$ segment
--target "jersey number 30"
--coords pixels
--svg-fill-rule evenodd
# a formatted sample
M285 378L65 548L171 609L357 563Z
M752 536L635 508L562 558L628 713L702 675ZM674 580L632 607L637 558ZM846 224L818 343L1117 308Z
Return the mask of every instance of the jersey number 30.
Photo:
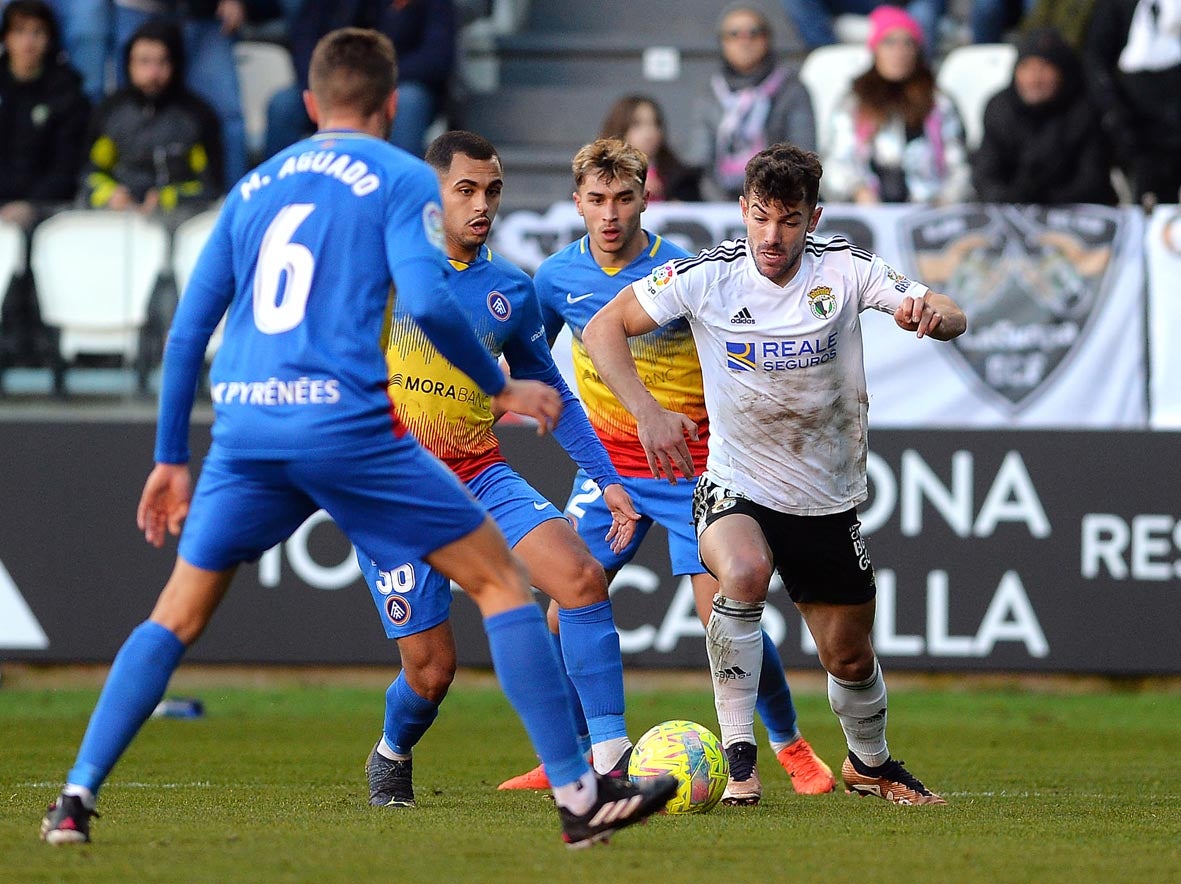
M315 262L313 255L306 246L290 241L296 230L314 210L315 205L294 203L281 209L266 230L258 256L253 291L253 310L256 326L263 334L279 334L297 327L304 318Z

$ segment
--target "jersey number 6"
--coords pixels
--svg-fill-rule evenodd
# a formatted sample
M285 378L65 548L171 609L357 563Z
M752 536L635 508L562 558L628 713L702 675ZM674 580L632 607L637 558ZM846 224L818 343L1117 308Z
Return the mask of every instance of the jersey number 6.
M313 255L306 246L290 241L296 230L314 210L314 204L296 204L288 205L281 209L266 230L259 252L253 288L253 309L256 326L263 334L279 334L297 327L304 318L315 262Z

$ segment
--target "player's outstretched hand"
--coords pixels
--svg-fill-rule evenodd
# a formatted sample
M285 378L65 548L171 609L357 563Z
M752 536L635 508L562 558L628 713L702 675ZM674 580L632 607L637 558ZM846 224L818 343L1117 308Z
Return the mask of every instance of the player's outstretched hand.
M894 317L896 324L904 330L916 332L916 336L920 338L932 333L942 322L942 315L922 296L916 298L907 296L895 312Z
M166 532L178 537L189 509L192 493L192 484L188 466L184 464L158 463L147 478L137 510L137 524L149 543L159 549L165 541Z
M660 408L637 419L638 438L643 447L654 478L660 478L662 470L671 485L677 483L674 466L679 469L686 480L695 477L695 468L685 437L698 440L698 430L696 424L686 416L678 412Z
M612 525L605 538L614 553L620 553L631 543L635 533L636 524L640 517L634 506L633 502L623 485L616 483L607 486L603 492L603 499L613 516Z
M539 381L508 378L501 392L492 398L491 406L494 412L511 411L534 418L538 423L538 435L543 435L555 427L560 417L563 405L560 396L554 388Z

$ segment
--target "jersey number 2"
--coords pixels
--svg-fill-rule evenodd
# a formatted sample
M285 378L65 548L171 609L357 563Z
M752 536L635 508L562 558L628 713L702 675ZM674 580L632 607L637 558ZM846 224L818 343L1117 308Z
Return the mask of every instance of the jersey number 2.
M293 203L281 209L265 231L258 257L253 290L253 309L256 326L263 334L279 334L297 327L304 318L315 262L313 255L306 246L290 241L296 230L307 218L315 208L314 204Z

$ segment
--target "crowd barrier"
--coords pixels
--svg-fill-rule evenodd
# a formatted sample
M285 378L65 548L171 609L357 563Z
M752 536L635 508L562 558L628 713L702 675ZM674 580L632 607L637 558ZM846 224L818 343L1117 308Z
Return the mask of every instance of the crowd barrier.
M938 208L826 204L818 233L844 235L860 247L878 253L899 271L957 299L969 316L969 332L945 348L899 334L890 317L870 311L862 314L872 427L932 426L998 428L1181 429L1181 358L1172 342L1181 329L1181 205L1158 206L1148 219L1140 209L1085 205L1052 207L965 204ZM521 210L500 218L494 229L493 249L531 272L546 256L586 232L573 204L562 203L541 214ZM693 252L744 233L737 204L660 204L645 211L644 226ZM565 357L566 344L555 348L558 359Z
M889 669L1150 674L1181 673L1175 641L1181 611L1181 514L1174 461L1179 439L1173 432L1101 431L871 430L870 498L860 514L879 585L875 649ZM134 525L135 504L150 460L153 425L112 420L69 423L0 420L0 486L6 489L6 516L0 540L0 660L109 662L127 633L146 616L172 565L172 551L149 548ZM398 659L345 540L322 512L258 561L241 567L230 593L189 660L227 663L393 664ZM611 587L626 664L650 667L704 667L704 646L688 580L671 575L662 531L656 528L636 559L622 570ZM508 458L549 498L562 504L569 492L575 469L557 443L520 426L500 432ZM771 593L764 623L789 667L819 666L800 619L782 589ZM457 591L452 611L461 664L487 667L491 661L476 607ZM194 428L195 466L207 445L207 426Z

